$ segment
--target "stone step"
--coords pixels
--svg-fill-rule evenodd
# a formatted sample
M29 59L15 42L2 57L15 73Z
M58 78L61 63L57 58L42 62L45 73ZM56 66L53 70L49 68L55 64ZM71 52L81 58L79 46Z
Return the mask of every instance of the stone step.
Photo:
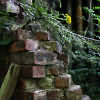
M66 96L68 100L81 100L82 98L82 90L80 86L81 85L73 85L69 87L66 92Z
M80 100L91 100L91 98L87 95L82 95L82 99Z

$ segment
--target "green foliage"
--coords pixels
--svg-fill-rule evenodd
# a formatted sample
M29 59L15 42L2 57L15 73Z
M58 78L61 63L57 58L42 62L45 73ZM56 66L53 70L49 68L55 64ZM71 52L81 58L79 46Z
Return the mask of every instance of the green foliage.
M82 83L82 87L85 89L89 89L90 93L89 91L90 96L93 93L94 85L93 88L90 87L91 85L87 83L87 79L91 74L94 75L96 74L100 75L100 72L98 70L100 67L100 41L96 41L90 38L87 38L83 36L77 34L68 29L59 21L57 20L64 20L61 18L59 18L59 12L53 11L48 11L48 7L47 9L45 2L40 2L37 0L36 1L32 6L27 4L20 3L21 6L24 10L25 17L24 18L25 23L19 25L17 28L19 27L24 27L22 26L27 25L27 22L37 21L41 23L42 27L50 32L55 39L61 43L63 47L63 50L66 54L66 50L67 52L69 48L67 47L72 46L72 54L71 52L72 57L72 63L73 67L78 68L75 70L71 69L71 72L70 72L73 76L74 81L78 84ZM1 23L0 24L2 29L5 28L6 23L7 25L7 29L11 30L14 25L17 26L15 19L17 19L11 17L9 19L9 14L5 15L3 14L1 18L3 18L4 19L3 24L0 20ZM96 15L94 15L94 11L92 9L90 10L87 8L85 9L89 10L89 13L96 18L100 18ZM16 30L16 27L15 29L12 30L14 30ZM12 22L11 19L11 18L12 18ZM2 11L1 13L3 13ZM0 42L1 44L1 40ZM69 50L71 51L71 49ZM89 68L90 66L90 70ZM94 98L93 100L95 100Z
M84 10L85 10L86 13L88 13L91 16L88 18L88 25L91 22L91 18L93 19L93 25L95 25L97 28L94 30L94 34L93 35L94 35L94 37L96 37L97 39L100 39L100 36L97 35L97 34L95 34L96 32L100 32L100 15L95 14L95 10L100 10L100 6L95 6L90 9L88 7L83 7ZM100 0L97 0L98 2L100 2ZM90 17L92 17L90 18ZM89 27L89 26L88 27Z

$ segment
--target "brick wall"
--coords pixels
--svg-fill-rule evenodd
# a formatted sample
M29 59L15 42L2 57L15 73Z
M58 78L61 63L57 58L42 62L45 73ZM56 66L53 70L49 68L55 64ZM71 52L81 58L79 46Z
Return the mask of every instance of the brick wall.
M10 62L13 62L19 64L21 67L21 71L18 83L14 94L12 98L12 100L89 100L91 99L87 96L84 96L81 89L80 85L76 85L72 82L72 78L70 74L67 73L68 57L62 52L62 48L60 44L51 37L49 32L43 31L39 29L38 31L34 31L34 35L33 35L26 30L24 29L17 29L16 32L15 36L16 38L14 42L10 45L9 50L10 54L9 59ZM27 32L27 34L25 37L25 33Z

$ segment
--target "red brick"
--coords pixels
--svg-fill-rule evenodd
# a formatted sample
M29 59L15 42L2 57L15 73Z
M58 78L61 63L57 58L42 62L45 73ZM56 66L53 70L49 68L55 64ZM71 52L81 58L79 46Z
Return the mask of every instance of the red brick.
M41 32L36 32L35 35L36 40L44 40L45 41L46 40L50 40L50 36L48 32L43 32L39 31Z
M40 42L40 47L46 50L59 52L60 54L62 52L62 48L60 44L56 41L42 41L44 42Z
M11 46L9 51L12 52L18 52L27 50L30 51L35 52L33 51L37 50L38 46L38 42L34 40L28 39L26 40L22 40L14 42Z
M22 70L22 76L26 77L37 78L44 78L45 76L45 67L43 66L24 66Z
M18 64L23 64L21 65L26 64L33 64L34 62L34 53L32 52L19 52L21 53L18 52L16 53L12 53L10 56L10 61L15 63Z
M34 53L34 63L36 64L43 65L56 64L57 62L57 58L56 60L57 56L55 53L53 53L48 51L42 50L40 50Z
M62 90L58 89L51 89L47 90L47 100L63 100L64 98L64 94Z
M67 74L63 75L61 75L57 77L56 77L54 81L55 81L55 87L58 88L66 88L70 87L71 83L71 75Z
M35 51L38 49L38 41L28 39L26 40L25 41L25 50L32 51L34 52Z

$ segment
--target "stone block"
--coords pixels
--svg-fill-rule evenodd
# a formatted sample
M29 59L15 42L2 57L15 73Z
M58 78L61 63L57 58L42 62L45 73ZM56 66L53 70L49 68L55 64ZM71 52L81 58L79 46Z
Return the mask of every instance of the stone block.
M58 89L51 89L47 90L47 100L63 100L64 98L64 94L62 90Z
M29 78L20 78L17 85L17 89L21 90L19 91L24 90L30 89L37 90L38 89L37 82L36 80Z
M38 32L36 32L35 35L35 39L37 40L41 40L45 41L50 40L50 36L48 32L44 32L40 31Z
M45 67L43 66L23 66L22 71L22 76L24 77L37 78L44 78L45 76Z
M32 51L33 52L37 50L38 46L38 41L33 40L29 39L25 40L21 40L14 42L11 46L9 51L13 53L14 52L18 52L27 50L28 51Z
M54 53L49 51L41 50L39 50L35 52L34 55L34 63L40 65L45 65L56 64L57 60L57 54Z
M12 53L10 56L10 61L15 63L18 64L23 64L21 65L26 64L33 64L34 62L34 56L33 52L19 52L21 53L18 52L16 53Z
M40 42L40 47L46 50L53 51L60 53L62 52L62 48L60 44L56 41L42 41L44 42Z
M61 75L55 78L54 83L56 88L66 88L70 87L71 83L71 75L67 74L63 75Z
M91 98L87 95L82 95L82 99L80 100L91 100Z
M73 86L69 87L66 93L67 99L70 100L82 100L82 90L80 86L81 85L71 85Z

